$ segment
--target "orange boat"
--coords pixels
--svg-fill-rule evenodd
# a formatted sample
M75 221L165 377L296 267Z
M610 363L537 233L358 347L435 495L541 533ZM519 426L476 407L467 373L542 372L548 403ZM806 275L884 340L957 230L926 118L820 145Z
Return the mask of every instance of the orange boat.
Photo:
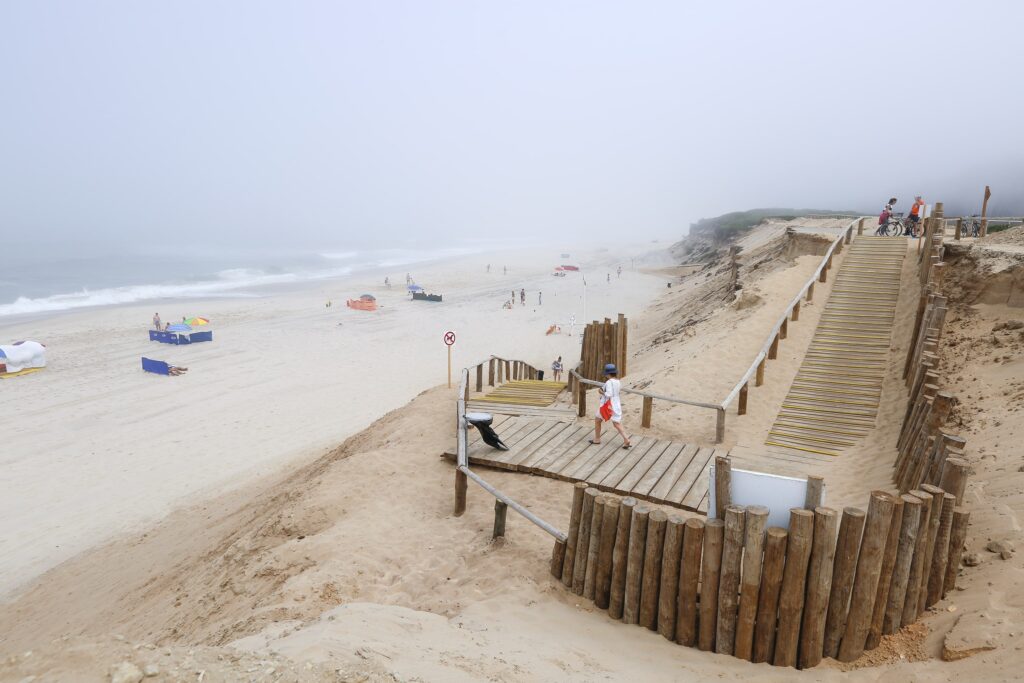
M368 294L364 294L358 299L348 299L346 304L349 308L367 311L377 311L376 298Z

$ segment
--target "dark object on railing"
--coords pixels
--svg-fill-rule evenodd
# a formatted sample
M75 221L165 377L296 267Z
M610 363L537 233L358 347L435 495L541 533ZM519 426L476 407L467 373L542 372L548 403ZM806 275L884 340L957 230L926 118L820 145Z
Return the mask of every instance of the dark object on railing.
M506 451L510 449L503 443L491 426L493 418L491 414L472 412L465 415L466 420L469 425L476 427L485 443L493 448Z
M434 302L442 302L442 295L428 294L424 292L420 291L418 292L413 292L412 295L413 300L427 301Z

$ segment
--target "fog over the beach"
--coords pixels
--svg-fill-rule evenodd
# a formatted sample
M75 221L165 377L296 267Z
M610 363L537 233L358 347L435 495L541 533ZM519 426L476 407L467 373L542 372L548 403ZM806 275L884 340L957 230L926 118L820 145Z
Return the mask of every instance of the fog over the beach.
M1020 213L1024 130L1021 124L1024 6L1017 3L682 3L234 2L214 3L7 3L0 26L0 218L6 246L25 252L119 250L141 245L305 247L456 244L475 237L516 240L673 238L699 217L761 205L874 211L892 194L907 208L914 194L946 201L953 211L977 212L984 184L993 186L992 214Z

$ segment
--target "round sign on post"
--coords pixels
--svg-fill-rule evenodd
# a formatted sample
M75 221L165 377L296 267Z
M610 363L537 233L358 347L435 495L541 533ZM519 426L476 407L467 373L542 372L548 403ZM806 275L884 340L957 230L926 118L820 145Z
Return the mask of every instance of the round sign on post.
M454 331L449 331L445 333L443 338L446 345L450 347L450 346L454 345L456 337Z
M456 337L454 331L448 331L443 335L443 340L447 348L448 362L448 388L451 388L451 349L455 342Z

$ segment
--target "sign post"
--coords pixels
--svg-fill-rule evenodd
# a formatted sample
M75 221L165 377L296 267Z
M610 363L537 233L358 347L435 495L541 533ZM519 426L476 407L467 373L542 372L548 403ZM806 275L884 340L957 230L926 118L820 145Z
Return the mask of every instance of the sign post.
M448 365L448 388L451 388L451 350L456 338L454 331L449 331L444 334L443 340L447 347Z

